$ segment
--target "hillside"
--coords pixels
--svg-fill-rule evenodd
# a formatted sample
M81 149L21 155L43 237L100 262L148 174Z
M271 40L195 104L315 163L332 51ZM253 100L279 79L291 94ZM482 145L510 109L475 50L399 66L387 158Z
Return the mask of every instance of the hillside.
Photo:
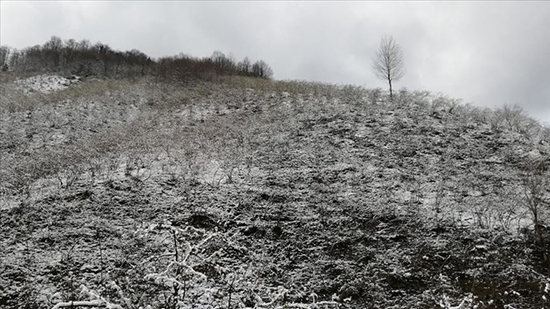
M550 155L550 131L511 106L496 111L477 108L446 97L425 92L400 91L392 103L382 90L301 82L286 82L235 76L175 84L148 78L108 80L41 76L19 81L16 73L4 73L0 92L0 232L0 308L57 308L81 305L115 308L546 308L550 306L550 260L548 159ZM63 87L33 86L51 79ZM535 231L532 209L535 203L539 222Z

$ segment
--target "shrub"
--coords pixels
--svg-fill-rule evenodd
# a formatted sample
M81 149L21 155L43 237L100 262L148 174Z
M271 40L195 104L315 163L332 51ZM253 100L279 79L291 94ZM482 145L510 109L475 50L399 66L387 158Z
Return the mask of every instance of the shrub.
M541 244L543 243L543 237L542 230L543 224L541 216L544 210L550 208L550 201L546 195L546 191L550 189L550 174L548 171L548 158L526 158L522 165L520 175L522 187L523 205L529 212L532 216L535 232L538 237Z

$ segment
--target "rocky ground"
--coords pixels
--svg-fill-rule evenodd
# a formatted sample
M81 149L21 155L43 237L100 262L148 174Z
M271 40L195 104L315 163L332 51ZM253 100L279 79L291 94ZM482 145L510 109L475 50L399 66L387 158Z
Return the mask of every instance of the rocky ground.
M422 93L401 92L392 104L380 91L312 84L229 79L214 82L179 85L160 84L152 80L128 81L82 81L58 92L21 94L21 88L5 85L0 126L0 231L0 306L7 308L58 308L82 305L113 308L545 308L550 306L549 236L543 231L543 242L533 234L532 219L524 206L523 163L549 156L547 131L521 117L521 122L497 113L469 107L449 99ZM39 84L51 79L37 77Z

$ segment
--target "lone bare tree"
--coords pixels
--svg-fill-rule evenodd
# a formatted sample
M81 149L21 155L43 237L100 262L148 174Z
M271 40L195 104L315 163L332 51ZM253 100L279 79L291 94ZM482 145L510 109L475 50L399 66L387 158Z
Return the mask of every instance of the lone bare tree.
M392 82L400 79L405 74L404 65L404 57L400 46L396 44L392 36L386 36L381 39L381 41L379 49L374 58L372 67L373 71L379 79L387 80L389 84L390 94L390 100L393 100L393 95Z

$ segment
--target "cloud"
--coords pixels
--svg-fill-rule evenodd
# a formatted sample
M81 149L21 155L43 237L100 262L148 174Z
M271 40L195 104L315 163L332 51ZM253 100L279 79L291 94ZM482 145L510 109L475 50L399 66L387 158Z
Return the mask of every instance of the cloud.
M395 86L444 93L481 106L494 106L506 103L518 103L537 118L550 123L550 35L550 2L261 2L141 2L137 1L103 2L2 2L1 11L0 43L20 48L45 42L52 34L64 38L89 39L93 42L101 41L116 49L126 50L136 48L154 57L183 53L196 56L209 56L215 50L231 53L238 59L248 56L253 60L262 59L272 65L277 79L301 79L337 83L349 83L374 87L386 87L384 81L377 80L370 70L371 61L382 35L393 35L404 51L407 73Z

